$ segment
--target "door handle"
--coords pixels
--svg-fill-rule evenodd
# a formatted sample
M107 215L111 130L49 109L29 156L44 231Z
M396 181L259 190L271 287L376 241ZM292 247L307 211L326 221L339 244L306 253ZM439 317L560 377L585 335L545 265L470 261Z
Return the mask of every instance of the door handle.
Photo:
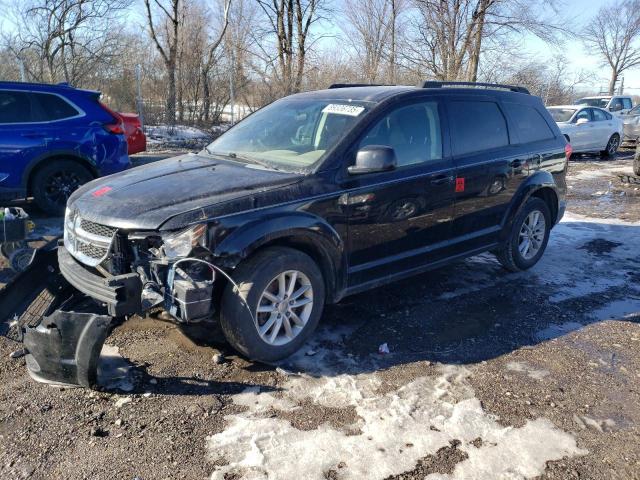
M435 185L439 185L453 182L454 178L455 177L451 175L441 174L442 175L438 175L431 178L431 184Z

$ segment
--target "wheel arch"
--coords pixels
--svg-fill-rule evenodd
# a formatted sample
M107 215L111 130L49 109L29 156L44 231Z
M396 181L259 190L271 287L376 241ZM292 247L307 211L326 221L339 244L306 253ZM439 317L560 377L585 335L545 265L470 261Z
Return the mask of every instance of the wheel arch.
M530 198L539 198L545 202L549 208L553 220L553 224L557 223L560 212L560 196L552 175L548 172L540 171L533 176L523 185L515 196L503 220L502 241L508 237L514 218Z
M321 219L307 214L293 214L286 217L287 228L282 228L283 218L253 222L236 230L223 240L213 251L214 256L220 259L225 268L234 269L242 262L267 247L280 246L296 249L310 256L316 263L323 274L327 295L327 302L332 303L338 301L344 288L344 272L346 272L346 260L343 240L333 228Z
M97 169L90 161L74 153L62 152L57 152L37 159L31 162L25 171L24 180L24 187L26 190L28 196L32 196L33 181L38 171L51 163L51 162L64 160L74 162L86 169L90 172L94 179L99 176Z

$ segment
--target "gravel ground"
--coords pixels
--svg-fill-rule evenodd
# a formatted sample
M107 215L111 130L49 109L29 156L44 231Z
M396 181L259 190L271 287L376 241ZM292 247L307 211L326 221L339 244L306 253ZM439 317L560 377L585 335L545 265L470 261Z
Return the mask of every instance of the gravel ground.
M136 318L122 325L108 338L109 351L125 358L120 388L102 392L46 386L29 380L23 360L8 358L18 344L0 337L0 478L69 479L365 479L640 479L640 197L640 180L631 175L631 152L623 152L613 161L583 156L572 161L568 182L570 187L568 215L554 230L544 259L528 273L508 274L488 253L327 307L320 330L300 353L280 365L264 366L239 358L225 345L216 326L204 324L185 332L160 319ZM53 233L59 220L37 220L44 233ZM390 354L377 353L382 343L388 344ZM11 276L4 268L0 282Z

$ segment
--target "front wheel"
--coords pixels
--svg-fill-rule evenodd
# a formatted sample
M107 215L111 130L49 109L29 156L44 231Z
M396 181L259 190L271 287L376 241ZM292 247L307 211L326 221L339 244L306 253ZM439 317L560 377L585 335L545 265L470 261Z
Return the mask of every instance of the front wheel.
M507 269L513 272L525 270L536 264L542 256L547 245L551 226L551 216L547 204L539 198L530 198L517 215L513 223L509 237L505 245L496 254L497 259Z
M603 157L614 157L620 145L620 136L616 133L611 136L604 150L600 152Z
M307 255L297 250L284 247L269 247L240 264L232 276L238 288L229 282L221 300L220 321L225 337L234 348L249 358L264 362L272 362L288 357L300 348L316 327L322 314L325 298L325 289L322 274L315 262Z

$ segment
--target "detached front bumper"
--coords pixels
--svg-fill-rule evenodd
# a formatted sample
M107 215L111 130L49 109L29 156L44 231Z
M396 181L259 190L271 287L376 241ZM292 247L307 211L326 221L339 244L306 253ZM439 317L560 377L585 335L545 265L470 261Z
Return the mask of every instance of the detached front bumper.
M136 273L114 276L108 278L92 273L89 269L78 262L63 246L58 246L58 261L60 270L66 280L76 289L99 302L106 305L109 315L116 317L141 313L142 309L141 302L142 284L140 278Z
M26 356L27 369L31 377L40 382L67 385L78 385L90 388L97 384L97 369L102 347L114 324L113 317L99 313L56 310L53 314L44 317L37 327L24 327L23 338L24 346L28 352Z

